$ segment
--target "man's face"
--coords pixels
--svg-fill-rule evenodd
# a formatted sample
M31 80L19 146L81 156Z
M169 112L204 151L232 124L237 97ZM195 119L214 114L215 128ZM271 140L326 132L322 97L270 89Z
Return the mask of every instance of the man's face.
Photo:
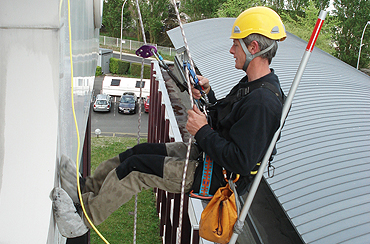
M234 56L235 60L235 68L238 69L242 69L246 59L246 55L243 50L240 44L239 40L235 39L233 40L233 44L229 51Z

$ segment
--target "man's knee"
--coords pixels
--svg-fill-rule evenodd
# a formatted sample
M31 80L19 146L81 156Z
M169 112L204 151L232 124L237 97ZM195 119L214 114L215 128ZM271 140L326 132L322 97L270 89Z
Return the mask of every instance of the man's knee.
M166 147L168 157L186 158L186 156L188 148L188 143L180 142L174 142L170 143L166 143ZM201 151L198 147L198 146L193 143L191 144L190 159L193 160L194 160L198 158Z
M166 147L164 143L143 143L139 144L134 146L135 147L130 148L123 152L119 154L120 162L122 162L134 155L146 155L150 154L157 155L167 156L167 154Z
M117 177L118 175L119 180L123 179L125 177L135 169L135 163L137 160L137 156L134 155L126 159L122 162L121 163L116 169Z

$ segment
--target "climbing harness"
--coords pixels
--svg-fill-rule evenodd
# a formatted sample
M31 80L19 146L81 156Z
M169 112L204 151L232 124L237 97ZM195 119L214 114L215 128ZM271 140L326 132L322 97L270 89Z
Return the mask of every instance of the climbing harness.
M213 170L213 166L214 162L211 158L210 156L203 152L203 156L204 160L203 164L202 175L201 183L199 189L199 193L194 193L193 189L189 195L194 198L200 198L198 199L208 200L212 199L214 195L212 195L209 193L211 185ZM222 170L225 181L229 182L231 179L234 183L238 181L240 176L241 175L237 174L236 175L235 179L232 179L232 178L233 173L230 174L230 177L228 177L227 172L225 168Z
M190 192L190 196L195 198L206 199L210 199L214 196L212 195L210 195L209 192L211 184L213 167L213 161L209 156L204 153L203 154L204 159L203 166L201 183L199 191L199 193L194 193L193 190Z

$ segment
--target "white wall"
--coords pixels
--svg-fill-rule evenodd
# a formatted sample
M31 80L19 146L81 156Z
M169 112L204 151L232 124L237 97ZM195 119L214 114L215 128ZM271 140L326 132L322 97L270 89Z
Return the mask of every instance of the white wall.
M77 155L77 136L74 124L71 99L71 77L67 13L67 1L51 0L5 0L0 2L0 167L0 243L64 243L65 239L60 236L53 220L51 202L49 195L54 186L59 185L59 179L57 173L57 164L61 154L65 154L75 160ZM93 2L87 0L71 2L71 19L74 80L74 102L81 141L83 144L98 54L98 31L94 25Z

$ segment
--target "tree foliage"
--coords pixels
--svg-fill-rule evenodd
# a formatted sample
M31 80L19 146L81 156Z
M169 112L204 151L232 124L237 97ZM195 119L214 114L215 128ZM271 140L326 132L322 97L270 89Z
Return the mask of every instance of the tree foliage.
M182 10L184 12L190 17L192 21L198 20L200 19L204 19L217 17L217 12L219 8L226 0L188 0L184 2L184 6Z
M157 43L160 37L160 35L163 29L164 24L163 24L162 20L168 18L168 5L170 4L168 0L141 0L139 5L140 5L141 12L144 25L145 32L148 33L148 42L153 43Z
M287 4L286 8L295 13L297 13L303 9L305 9L309 4L309 0L287 0Z
M120 37L121 27L121 20L122 6L124 1L120 0L107 0L103 2L103 16L102 23L104 27L104 31L108 36L115 37ZM129 0L124 7L123 18L123 30L127 32L131 26L132 22L131 12L129 8L130 2Z
M330 0L316 0L312 1L314 2L316 8L322 10L324 10L328 8L330 4Z
M147 42L162 45L171 45L170 41L166 33L166 31L175 27L178 25L174 9L170 0L139 0L140 10L142 17L146 39ZM103 24L104 28L100 31L106 35L119 38L121 30L121 13L124 0L105 0L103 10ZM135 0L128 0L124 6L123 15L123 36L126 38L131 38L143 41L141 25L140 24Z
M294 20L290 13L284 12L281 13L281 17L285 26L287 31L297 36L306 41L310 41L309 40L316 23L320 10L316 7L314 1L309 1L308 6L302 9L303 13L303 17L296 15ZM334 54L335 50L332 43L332 36L331 29L336 25L336 21L332 16L327 15L319 36L316 43L316 46L328 53Z
M366 24L370 19L370 0L334 0L334 6L336 9L334 13L338 21L338 26L333 29L333 35L337 48L335 54L336 57L356 68L360 43L363 30ZM370 28L368 28L364 36L362 50L361 49L360 67L368 67L370 62L369 58L370 46Z
M263 3L259 0L253 0L249 1L241 0L227 0L227 1L223 3L220 7L217 12L217 16L220 17L237 17L240 13L249 8L255 6L259 6Z
M308 41L316 22L320 10L325 9L329 6L330 0L183 0L179 11L190 17L192 21L206 18L221 17L236 17L243 11L248 8L255 6L268 6L272 8L280 14L288 32L290 32L307 41ZM363 30L366 24L370 19L370 0L334 0L334 6L336 9L333 16L328 15L316 44L319 48L356 67L361 38ZM172 0L139 0L147 41L151 43L156 43L160 45L171 45L168 37L166 31L178 26L177 18L172 5ZM104 32L109 36L120 37L121 12L123 0L104 0L103 19ZM124 36L135 37L142 41L141 28L138 19L136 7L136 0L128 0L124 9L124 19L123 24ZM370 49L370 24L364 34L361 58L360 67L367 67L370 63L369 53Z

